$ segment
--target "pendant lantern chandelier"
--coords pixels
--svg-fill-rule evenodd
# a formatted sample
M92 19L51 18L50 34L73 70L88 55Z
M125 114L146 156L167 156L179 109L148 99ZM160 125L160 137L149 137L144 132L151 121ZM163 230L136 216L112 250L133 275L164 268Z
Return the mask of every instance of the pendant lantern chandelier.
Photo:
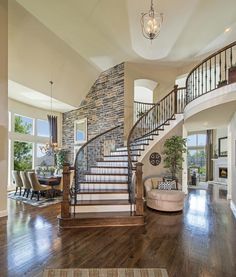
M144 37L152 41L154 39L159 35L163 21L163 15L162 13L158 13L154 11L153 0L151 0L151 6L149 12L145 13L142 13L141 22L142 32Z

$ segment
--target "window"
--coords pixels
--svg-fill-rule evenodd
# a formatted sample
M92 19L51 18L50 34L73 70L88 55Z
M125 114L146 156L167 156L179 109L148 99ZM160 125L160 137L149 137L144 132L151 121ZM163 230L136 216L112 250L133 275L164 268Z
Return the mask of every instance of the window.
M15 141L14 142L14 170L20 171L23 170L32 169L33 163L33 145L31 142Z
M46 120L37 119L36 128L36 132L37 136L45 137L49 137L49 122Z
M54 163L54 157L52 156L47 155L41 152L40 147L45 146L45 144L39 143L37 143L36 146L35 164L35 167L40 166L52 166Z
M19 115L15 115L14 120L14 129L15 133L17 133L33 135L33 119L31 118L26 117Z
M78 121L75 121L74 126L74 137L75 143L82 144L86 142L87 140L87 120L86 118Z
M187 143L188 151L187 156L189 172L190 176L192 174L193 168L198 170L196 172L197 182L201 181L205 181L206 175L206 150L205 152L206 141L207 137L205 132L200 132L198 133L192 134L188 136Z

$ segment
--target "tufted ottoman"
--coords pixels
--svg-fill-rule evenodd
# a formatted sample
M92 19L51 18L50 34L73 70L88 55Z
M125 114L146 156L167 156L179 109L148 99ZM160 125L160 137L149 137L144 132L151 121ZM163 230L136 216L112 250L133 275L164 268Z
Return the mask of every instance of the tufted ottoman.
M153 190L152 182L153 181L149 179L145 181L146 198L146 202L147 206L153 209L170 212L179 211L183 210L185 196L184 192L177 190L161 190L154 188Z

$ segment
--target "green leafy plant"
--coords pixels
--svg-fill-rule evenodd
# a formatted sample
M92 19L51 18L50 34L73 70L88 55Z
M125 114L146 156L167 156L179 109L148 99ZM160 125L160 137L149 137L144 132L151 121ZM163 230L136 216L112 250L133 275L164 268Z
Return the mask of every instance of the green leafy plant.
M20 171L20 170L24 170L31 169L32 167L32 143L18 141L14 141L14 169ZM15 132L25 134L30 134L31 128L32 128L32 124L28 123L24 123L20 116L16 116L15 119Z
M187 152L186 151L186 139L185 139L180 136L172 136L172 137L166 140L164 144L164 149L163 154L165 155L164 158L164 167L169 169L170 172L172 176L172 179L176 179L179 171L182 170L182 162L184 161L183 157L183 153Z
M56 154L55 158L56 162L56 165L57 169L61 169L63 168L63 164L67 161L67 156L69 152L69 151L65 149L63 149L59 150Z

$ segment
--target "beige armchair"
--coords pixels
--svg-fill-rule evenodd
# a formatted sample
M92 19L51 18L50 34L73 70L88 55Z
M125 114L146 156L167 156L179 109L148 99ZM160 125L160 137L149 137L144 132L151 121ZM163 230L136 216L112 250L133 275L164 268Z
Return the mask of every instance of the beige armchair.
M184 192L177 190L162 190L158 189L159 184L162 182L162 178L158 177L153 177L155 178L148 178L144 183L145 190L146 194L146 202L147 206L153 209L170 212L179 211L183 210L184 204L184 200L185 196Z
M20 171L20 176L23 184L24 190L23 197L24 197L26 193L26 197L28 198L30 191L32 187L29 180L27 173L28 172L22 171Z
M15 184L16 188L15 195L17 192L19 187L20 191L20 197L21 195L21 191L23 187L23 183L21 178L20 173L19 171L13 170L12 172L12 176L14 184Z
M39 195L43 192L49 191L52 188L49 186L43 185L42 186L39 182L35 173L36 172L28 172L28 176L30 183L32 187L32 192L31 199L33 198L34 194L37 194L37 199L39 202Z

